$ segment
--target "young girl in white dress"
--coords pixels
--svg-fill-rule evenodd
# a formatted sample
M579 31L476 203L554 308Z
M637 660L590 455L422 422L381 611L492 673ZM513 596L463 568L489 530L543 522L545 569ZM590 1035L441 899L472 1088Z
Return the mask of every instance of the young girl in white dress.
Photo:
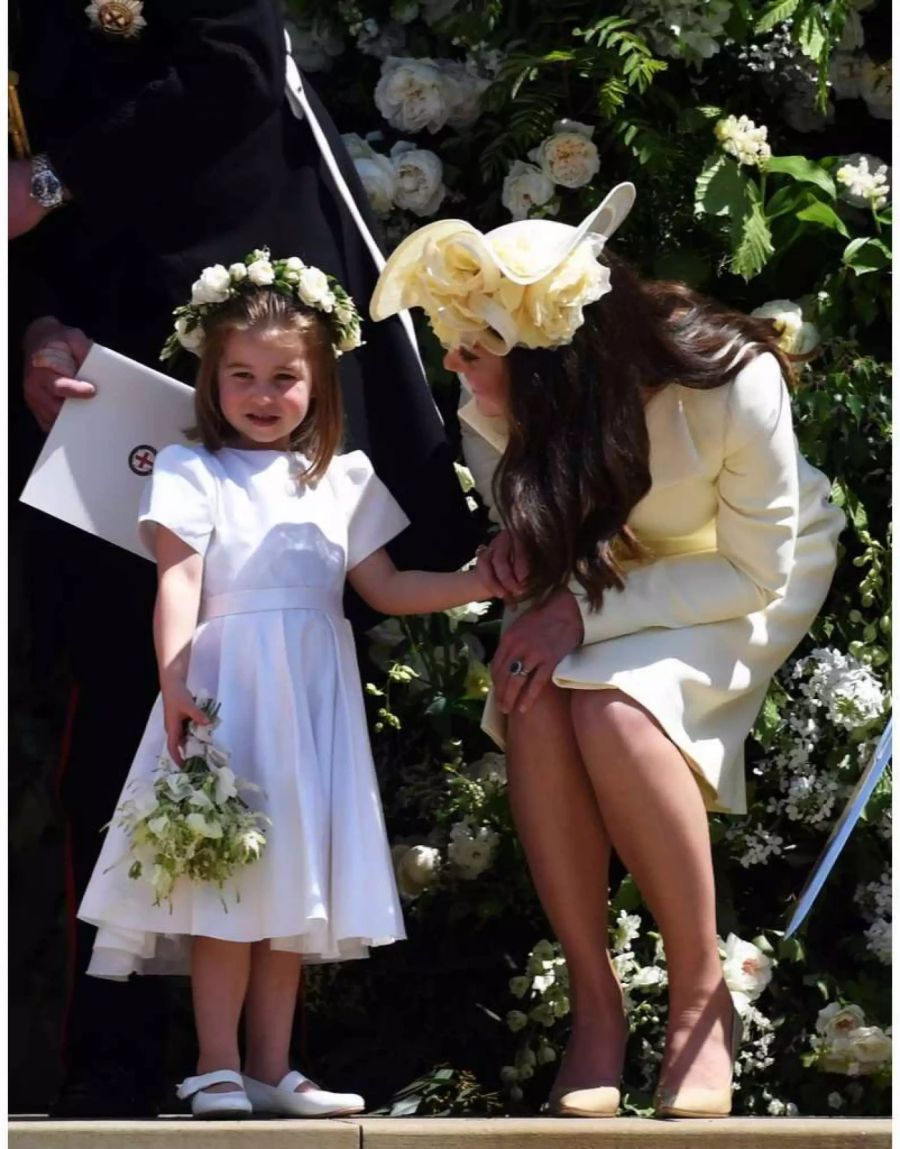
M408 521L361 451L335 455L341 432L341 399L334 358L359 343L359 319L351 300L334 281L296 259L272 262L258 251L243 265L207 270L194 287L193 303L177 311L176 339L201 355L196 394L199 446L169 446L159 453L140 516L141 530L157 556L159 580L154 629L161 688L122 794L134 783L147 785L164 749L178 765L185 720L206 721L194 699L203 692L222 704L217 740L230 751L235 772L260 787L270 824L263 857L241 871L234 891L180 879L168 903L156 905L150 881L129 878L127 833L113 822L78 914L99 928L88 974L123 979L135 973L190 973L199 1049L197 1074L178 1086L197 1116L232 1117L256 1111L298 1116L330 1116L361 1111L362 1097L322 1091L289 1066L289 1046L302 963L350 959L405 936L372 761L352 633L341 609L345 578L370 606L387 615L436 611L491 596L498 590L485 561L462 573L398 572L383 547ZM247 1057L241 1070L237 1031L245 1012Z

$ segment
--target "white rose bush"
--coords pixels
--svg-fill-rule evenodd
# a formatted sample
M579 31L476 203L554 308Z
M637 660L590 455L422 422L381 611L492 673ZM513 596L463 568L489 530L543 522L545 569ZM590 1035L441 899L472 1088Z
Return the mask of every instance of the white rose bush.
M639 190L634 212L610 246L647 277L680 280L752 316L775 337L796 374L791 390L798 439L805 456L833 480L832 496L847 515L833 587L811 634L776 677L747 746L748 815L711 817L723 971L746 1030L736 1071L735 1113L762 1115L882 1115L890 1110L891 778L883 777L803 928L789 940L783 936L790 909L874 750L890 710L890 269L892 216L890 6L887 0L634 0L466 4L456 0L285 0L295 58L338 124L389 249L425 221L466 219L484 231L516 219L549 218L577 225L612 185L628 178ZM500 623L497 605L474 603L440 615L385 620L360 642L376 765L409 941L380 950L374 961L311 969L307 979L307 1016L322 1078L351 1078L388 1113L538 1113L572 1028L566 965L534 892L509 809L506 759L479 729ZM664 1040L667 978L664 949L636 886L618 867L611 872L610 945L631 1028L623 1081L624 1112L648 1113ZM46 799L57 758L47 719L21 686L13 701L13 746L25 766L9 772L13 879L44 905L42 850L60 836ZM251 271L250 261L207 269L198 281L175 341L198 348L195 313L224 299ZM588 287L596 300L609 288L608 269L587 257L571 281L544 284L560 334L581 319L565 302ZM62 981L42 950L10 972L37 1016ZM440 369L441 349L421 317L414 314L425 364L454 443L455 381ZM441 253L458 286L477 293L481 273L448 244ZM491 530L487 514L462 467L458 475L479 526ZM306 276L304 292L327 307L326 287ZM448 307L445 333L472 323ZM365 337L366 315L347 333L349 342ZM299 286L302 266L277 273ZM253 281L266 282L265 257Z
M533 2L475 7L452 1L287 0L293 17L348 45L317 82L349 133L350 150L391 247L426 219L464 219L484 231L512 220L548 218L577 224L615 182L629 178L639 190L635 210L612 245L647 276L684 281L746 312L773 336L796 374L793 396L798 437L805 455L835 481L832 496L848 515L832 592L810 636L777 676L747 747L749 811L745 818L712 815L723 972L746 1031L737 1065L735 1112L764 1115L885 1113L890 1062L888 971L891 956L890 777L883 778L810 917L796 938L783 938L789 910L871 755L889 713L889 269L891 219L889 5L803 0L622 0L599 10L586 0L552 10ZM565 957L549 935L509 813L505 760L478 729L499 627L498 609L482 602L424 619L388 620L370 634L367 697L386 816L410 935L405 957L388 953L378 972L340 971L338 981L403 1006L408 1025L389 1015L395 1076L383 1081L387 1113L535 1112L544 1100L571 1025ZM611 888L610 943L631 1029L624 1081L625 1112L647 1113L664 1042L667 979L664 948L634 884L618 870ZM562 338L582 319L568 298L600 299L610 287L608 270L587 251L565 284L552 278L533 294ZM440 339L479 325L466 299L481 290L486 273L448 234L437 246L455 288L439 315ZM456 405L436 339L414 313L427 367L445 413ZM467 470L457 471L472 512L489 524ZM852 1028L822 1030L822 1019L851 1006ZM528 313L516 316L527 343ZM439 291L422 268L423 290Z

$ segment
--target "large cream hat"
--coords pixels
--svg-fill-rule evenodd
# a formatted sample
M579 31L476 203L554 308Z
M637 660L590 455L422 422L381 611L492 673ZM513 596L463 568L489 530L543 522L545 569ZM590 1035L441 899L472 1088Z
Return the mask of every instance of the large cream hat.
M513 346L552 347L569 343L583 320L583 307L610 291L609 270L596 261L604 246L629 213L637 193L631 182L617 185L577 227L544 218L512 222L484 234L464 220L441 220L420 228L400 244L387 261L373 292L369 312L378 321L410 307L423 307L439 340L447 347L477 343L496 354L507 354Z

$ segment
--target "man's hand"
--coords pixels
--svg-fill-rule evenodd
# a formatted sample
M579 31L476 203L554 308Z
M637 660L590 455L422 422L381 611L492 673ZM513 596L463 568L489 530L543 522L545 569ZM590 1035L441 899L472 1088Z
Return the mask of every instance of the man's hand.
M31 230L39 224L51 209L44 208L31 194L32 167L28 160L10 160L8 164L8 238L13 239Z
M498 706L507 715L514 710L527 711L550 680L559 662L583 641L583 624L580 611L574 595L569 590L560 590L551 595L546 601L529 609L504 632L491 665L491 674ZM513 674L509 669L520 662L525 673Z
M66 398L87 398L94 395L95 389L92 384L73 378L90 350L91 342L80 329L66 327L53 317L43 317L30 324L24 339L25 366L24 375L24 400L44 432L50 430Z
M501 587L504 601L510 604L517 602L523 597L525 583L528 573L527 563L520 547L509 530L503 529L495 536L487 547L484 553L492 568L494 577Z

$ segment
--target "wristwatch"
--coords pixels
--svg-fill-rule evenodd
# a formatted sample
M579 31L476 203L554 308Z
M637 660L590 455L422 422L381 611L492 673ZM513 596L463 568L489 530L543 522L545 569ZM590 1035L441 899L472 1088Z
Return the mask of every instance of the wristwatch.
M62 205L65 199L65 188L55 173L47 156L43 154L33 156L31 161L32 171L30 190L30 196L46 209L53 209Z

